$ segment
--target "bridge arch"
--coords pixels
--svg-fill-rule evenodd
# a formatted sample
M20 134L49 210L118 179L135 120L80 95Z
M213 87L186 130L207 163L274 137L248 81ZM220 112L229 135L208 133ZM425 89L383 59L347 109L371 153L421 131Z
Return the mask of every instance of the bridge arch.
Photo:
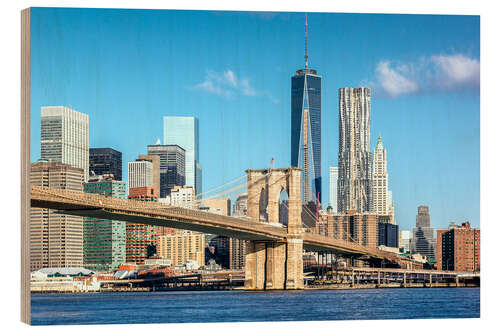
M280 197L282 192L285 191L288 197L287 208L288 206L288 225L291 222L292 229L302 228L301 217L301 213L302 209L301 202L300 183L301 179L300 169L292 167L284 169L272 169L246 170L248 179L248 209L247 207L248 216L257 221L272 223L280 223Z
M279 196L279 223L283 225L288 226L288 204L289 198L287 189L284 187L282 187Z
M251 290L260 289L303 289L303 263L302 259L303 245L303 233L301 217L302 208L301 191L301 169L293 167L285 169L274 169L246 170L248 181L247 185L248 189L247 214L250 218L256 221L262 221L263 207L267 207L267 223L279 223L284 221L284 205L280 205L287 199L286 207L287 231L285 240L277 241L247 241L245 265L245 288ZM264 202L267 198L267 205Z
M268 201L267 192L265 188L266 187L261 187L261 189L259 197L259 219L257 219L261 222L269 222L268 217Z

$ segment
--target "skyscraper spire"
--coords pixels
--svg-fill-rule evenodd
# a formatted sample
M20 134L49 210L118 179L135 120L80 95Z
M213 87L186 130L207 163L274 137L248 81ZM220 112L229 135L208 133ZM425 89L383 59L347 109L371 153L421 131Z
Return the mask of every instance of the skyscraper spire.
M378 137L376 149L379 150L383 150L383 145L381 135L380 133Z
M308 63L307 46L307 14L305 14L305 57L304 55L305 61L305 69L309 68L308 67Z
M302 169L301 188L303 203L321 204L322 199L321 182L322 184L321 173L321 83L322 77L318 75L316 70L311 69L308 61L307 36L308 29L307 22L307 15L304 11L304 65L300 67L292 78L291 125L291 165Z

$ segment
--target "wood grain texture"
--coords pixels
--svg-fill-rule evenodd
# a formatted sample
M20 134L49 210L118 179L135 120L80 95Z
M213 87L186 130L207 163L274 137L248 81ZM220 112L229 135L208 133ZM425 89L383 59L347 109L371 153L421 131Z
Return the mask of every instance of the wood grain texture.
M29 185L30 163L30 89L31 77L30 56L31 52L30 43L30 7L21 11L21 150L21 248L21 321L30 325L31 318L30 313L30 252L29 248L30 238L30 194Z

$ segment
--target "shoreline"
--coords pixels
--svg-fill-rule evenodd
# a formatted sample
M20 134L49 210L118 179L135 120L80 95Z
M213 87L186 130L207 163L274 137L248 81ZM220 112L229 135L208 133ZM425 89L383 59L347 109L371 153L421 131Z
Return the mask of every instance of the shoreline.
M188 291L192 292L201 291L237 291L260 292L270 291L268 290L246 290L242 287L226 288L189 288L174 288L156 289L152 290L149 288L126 288L102 290L74 291L57 291L53 290L39 291L31 291L30 295L55 294L93 294L116 293L131 293L154 292L171 292ZM305 286L303 290L332 290L377 289L395 289L399 288L404 289L410 289L420 288L424 289L435 288L480 288L480 285L474 284L463 284L456 286L455 284L437 283L431 286L420 283L406 285L406 287L399 284L385 284L381 285L369 284L361 284L354 286L347 284L333 284L317 286ZM283 290L272 290L275 291L285 291ZM299 290L288 290L291 291L301 291Z

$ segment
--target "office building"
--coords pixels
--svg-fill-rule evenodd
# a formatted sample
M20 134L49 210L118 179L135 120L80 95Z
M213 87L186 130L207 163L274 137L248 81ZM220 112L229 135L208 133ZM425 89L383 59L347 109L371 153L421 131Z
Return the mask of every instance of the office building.
M399 240L400 238L400 243L399 248L403 250L404 253L409 252L410 252L410 247L411 237L412 233L408 230L401 230L400 233Z
M239 216L237 217L247 216L248 199L248 195L249 194L245 193L239 196L238 196L233 206L233 216Z
M136 161L128 162L128 174L129 188L144 187L149 187L153 186L153 164L151 161L143 159L137 159Z
M87 181L89 169L89 119L88 115L64 106L43 106L41 109L41 159L50 162L57 162L73 166L84 170L84 181Z
M465 272L475 272L480 271L480 229L472 229L469 222L465 222L458 226L452 222L448 229L441 230L437 230L436 259L436 265L438 270L445 270Z
M129 191L128 199L142 201L146 201L157 202L158 198L157 195L157 191L155 187L153 186L146 186L144 187L140 187L130 188Z
M373 204L374 212L381 215L389 215L392 204L392 199L389 195L388 184L387 159L386 150L383 145L381 136L379 134L376 147L373 154L373 179L372 183L373 187Z
M330 175L330 179L329 186L330 184L329 203L329 207L331 207L331 209L332 213L336 214L338 211L337 206L338 208L337 201L337 195L338 173L338 167L330 167L329 170Z
M306 17L305 36L305 65L303 69L297 70L295 75L291 79L291 165L303 169L301 189L303 203L314 202L315 204L319 198L320 204L322 199L321 179L321 100L322 78L318 75L316 70L308 68L307 39L307 19Z
M170 205L175 206L193 209L197 209L198 203L196 200L195 191L193 187L187 186L174 186L169 196L170 198Z
M395 215L395 211L393 197L392 191L388 191L388 197L387 201L389 206L388 211L391 218L391 223L396 224Z
M237 252L239 244L230 237L222 236L214 236L209 242L210 246L214 247L215 253L215 257L216 263L220 265L225 268L230 268L231 264L232 254L236 257L240 254ZM229 198L213 198L209 199L204 199L204 205L203 209L209 212L221 215L227 216L231 216L231 202ZM233 247L234 242L234 247L235 253L232 253Z
M413 254L417 253L424 256L428 259L435 259L435 246L434 229L430 225L430 215L428 206L418 206L418 213L416 217L416 226L413 230L413 235L411 245L411 253Z
M175 229L164 227L132 223L126 223L126 261L138 264L144 264L145 260L158 253L158 246L159 236L172 234L175 233ZM158 199L157 189L153 186L144 186L146 187L133 188L129 188L129 199L143 201L156 202Z
M229 268L233 270L237 270L244 269L245 265L245 260L246 242L247 241L235 238L230 238L229 259Z
M359 213L369 212L373 212L372 187L372 155L370 149L370 122L371 96L369 88L341 88L339 91L339 140L338 163L339 170L338 189L338 213L344 213L350 210L354 210Z
M243 269L245 262L245 256L246 242L243 240L222 236L217 236L215 240L208 243L213 246L218 257L219 262L215 261L223 267L231 269ZM231 216L231 202L229 198L221 198L219 199L204 199L204 205L205 209L210 212L226 216ZM238 197L235 203L234 209L235 209L233 213L240 217L246 216L246 208L248 195L245 194Z
M158 231L158 227L149 225L132 223L126 223L126 262L132 262L138 264L144 264L145 260L156 253ZM157 201L157 190L152 186L145 186L138 188L129 188L129 199L144 201Z
M160 183L160 174L161 176L160 169L160 156L158 155L139 155L137 159L142 160L150 161L152 164L152 169L153 187L155 187L157 192L160 193L160 188L161 190Z
M214 252L205 258L214 259L216 264L220 266L225 269L229 269L231 266L231 238L224 236L216 236L210 240L209 245L208 243L209 248L212 248Z
M126 261L126 222L87 217L83 217L83 266L91 270L112 270L116 269ZM112 197L126 199L126 185L124 181L115 180L113 174L95 176L90 176L88 182L84 184L84 192L89 193L99 194Z
M30 268L32 272L42 268L53 267L83 267L83 218L76 216L60 214L51 209L37 208L32 207L30 214ZM55 162L39 161L31 164L30 183L35 186L40 186L58 189L63 189L83 192L84 170L80 168L76 168L66 164Z
M111 148L90 148L89 153L89 176L97 175L112 174L114 178L117 182L122 180L122 153L118 151Z
M148 225L132 223L126 223L126 262L132 262L138 264L144 264L145 260L156 253L158 231L157 231L158 227ZM157 190L152 186L144 186L136 188L129 187L129 199L144 201L150 201L157 202ZM129 174L129 180L130 178L130 172Z
M344 214L340 213L336 214L329 214L320 216L320 222L315 227L315 231L323 235L334 238L357 243L363 246L374 249L378 247L378 215L371 213L357 213L354 209Z
M195 117L188 117L166 116L163 117L164 127L164 145L177 145L181 147L185 150L185 183L175 185L185 185L193 187L198 195L202 193L202 168L199 157L199 120Z
M177 266L186 264L188 260L194 260L201 266L205 266L205 239L204 234L197 232L182 230L180 230L173 234L159 236L159 242L158 253L160 257L171 260L173 266Z
M158 145L148 145L148 155L156 156L160 156L160 183L159 192L160 198L166 198L175 186L184 186L186 183L186 151L179 145Z
M384 222L378 221L378 245L399 249L399 227L395 224Z
M231 200L228 198L211 198L209 199L204 199L203 204L204 202L204 206L208 212L216 213L222 215L226 216L230 216L231 214Z

